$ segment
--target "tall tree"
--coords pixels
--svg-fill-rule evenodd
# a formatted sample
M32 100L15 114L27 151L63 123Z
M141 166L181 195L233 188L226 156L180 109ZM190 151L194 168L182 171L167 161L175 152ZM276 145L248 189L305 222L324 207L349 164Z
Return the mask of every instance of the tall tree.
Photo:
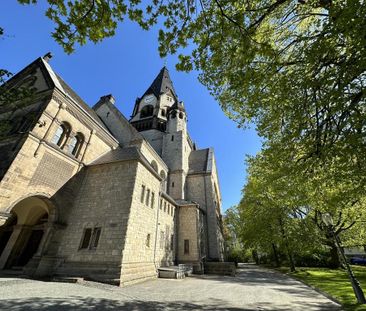
M162 56L179 52L180 63L176 66L182 70L196 69L200 71L200 80L219 101L226 113L242 125L254 122L260 135L269 140L277 136L281 138L280 142L283 146L294 144L297 150L296 159L310 162L317 166L320 160L325 162L329 161L340 170L347 168L348 175L360 177L356 182L365 184L365 177L366 127L365 83L366 71L366 39L364 32L366 25L366 3L362 0L253 0L249 1L235 0L168 0L145 2L138 0L48 0L49 6L45 14L55 22L55 29L52 35L68 53L72 52L77 44L84 44L89 40L96 42L114 34L118 24L126 17L136 22L145 30L156 25L161 28L159 34L159 51ZM37 0L17 0L24 4L37 3Z

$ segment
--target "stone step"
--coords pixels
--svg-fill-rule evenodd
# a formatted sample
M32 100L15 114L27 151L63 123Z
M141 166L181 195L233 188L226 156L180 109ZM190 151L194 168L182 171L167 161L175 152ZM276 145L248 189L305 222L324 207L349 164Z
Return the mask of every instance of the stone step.
M181 279L185 278L186 275L184 271L177 270L173 269L169 269L163 268L162 269L158 269L158 276L159 278L176 279Z

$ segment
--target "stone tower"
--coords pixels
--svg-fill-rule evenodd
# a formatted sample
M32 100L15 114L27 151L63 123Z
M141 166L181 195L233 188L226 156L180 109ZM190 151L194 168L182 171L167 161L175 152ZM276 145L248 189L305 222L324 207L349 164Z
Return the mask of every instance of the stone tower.
M167 114L173 104L177 103L178 99L168 72L167 68L163 67L152 83L142 96L136 99L135 105L133 111L130 122L143 136L153 147L161 157L163 150L163 138L167 125Z
M175 199L185 200L185 185L188 168L188 161L190 150L187 141L187 122L186 113L182 102L175 102L168 112L167 117L168 119L166 132L163 141L163 149L162 158L170 169L168 182L169 184L168 190L170 195Z
M187 131L187 117L183 102L179 100L172 83L167 68L163 67L151 85L146 91L141 98L137 98L130 122L144 137L161 157L169 168L168 185L168 193L175 199L185 200L185 186L186 178L189 167L188 161L190 153L193 149L193 145L190 141Z

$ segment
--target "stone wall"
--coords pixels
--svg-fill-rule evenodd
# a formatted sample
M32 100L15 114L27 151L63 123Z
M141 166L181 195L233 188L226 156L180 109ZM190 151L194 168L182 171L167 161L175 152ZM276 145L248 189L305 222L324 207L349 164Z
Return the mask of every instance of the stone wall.
M236 267L234 262L206 262L204 265L204 269L205 273L210 274L222 275L235 276L236 271Z
M215 179L213 178L211 173L203 173L201 174L189 174L187 177L187 199L198 203L205 213L204 218L204 225L206 234L207 248L207 259L212 260L223 260L223 239L220 227L220 215L218 212L215 191Z
M146 140L154 149L160 156L162 155L163 145L163 139L164 133L158 130L154 129L149 129L151 130L147 130L140 132L141 134Z
M195 205L188 205L179 207L178 232L178 261L181 263L195 263L201 260L199 234L198 228L199 226L198 219L199 221L199 211ZM185 241L189 241L189 247L188 252L185 248Z
M126 242L122 260L121 275L121 286L126 285L157 276L157 268L162 265L164 266L171 265L174 260L174 246L171 250L171 235L174 231L174 214L168 211L164 206L159 206L161 198L159 197L160 185L160 180L153 175L143 164L139 163L137 169L134 189L132 199L131 209L126 236ZM154 199L152 202L152 194L154 194ZM163 205L166 200L162 200Z
M67 226L64 230L60 230L57 239L59 244L57 256L62 259L62 264L55 273L68 275L73 274L79 274L97 279L119 279L120 267L123 251L127 238L127 230L130 214L130 209L136 174L137 161L126 161L87 167L84 177L79 181L83 184L76 197L72 208L67 214ZM81 249L81 243L85 228L102 228L97 248L87 248Z
M84 124L73 114L70 111L65 103L60 103L53 98L46 107L39 119L39 121L24 137L24 142L12 162L0 184L0 211L9 212L12 206L21 199L33 195L42 195L49 198L53 196L74 174L82 168L84 164L90 163L104 153L116 147L117 143L106 142L98 136L98 129L93 129ZM73 156L68 152L67 143L63 149L51 142L58 127L61 122L66 122L71 125L72 133L82 133L85 138L84 142L78 157ZM43 123L43 127L38 125Z

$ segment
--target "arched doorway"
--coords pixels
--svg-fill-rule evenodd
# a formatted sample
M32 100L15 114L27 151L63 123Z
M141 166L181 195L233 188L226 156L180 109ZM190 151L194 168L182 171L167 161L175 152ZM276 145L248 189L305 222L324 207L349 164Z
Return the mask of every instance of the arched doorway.
M54 213L54 209L47 199L35 196L33 197L29 197L17 203L10 211L12 215L4 225L5 226L0 227L0 269L20 268L25 266L34 255L39 252L45 238L45 232L51 215L51 218Z

